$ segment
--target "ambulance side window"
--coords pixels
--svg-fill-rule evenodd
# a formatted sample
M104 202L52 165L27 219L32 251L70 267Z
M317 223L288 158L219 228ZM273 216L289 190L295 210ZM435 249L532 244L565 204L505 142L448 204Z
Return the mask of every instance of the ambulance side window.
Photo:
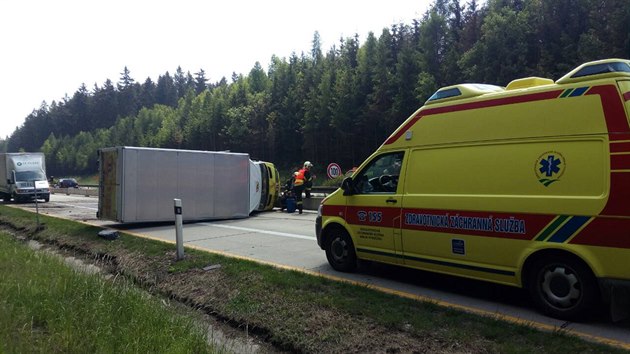
M404 154L403 152L398 152L394 153L390 153L379 156L370 162L370 164L359 173L354 180L355 182L355 190L356 194L378 194L387 193L392 194L396 192L397 188L400 171Z

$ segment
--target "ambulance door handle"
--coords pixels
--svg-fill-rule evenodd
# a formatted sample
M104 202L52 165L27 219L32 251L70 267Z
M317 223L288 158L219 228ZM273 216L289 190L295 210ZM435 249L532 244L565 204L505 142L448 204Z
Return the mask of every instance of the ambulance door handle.
M386 200L386 203L390 203L395 204L397 203L397 200L392 198L390 198Z

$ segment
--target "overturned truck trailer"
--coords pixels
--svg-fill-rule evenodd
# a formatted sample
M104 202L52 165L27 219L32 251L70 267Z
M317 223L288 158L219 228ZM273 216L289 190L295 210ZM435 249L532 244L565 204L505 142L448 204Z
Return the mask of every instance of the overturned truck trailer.
M276 184L270 185L277 177L277 170L268 168L264 163L252 162L246 153L181 150L133 147L112 147L99 149L99 202L97 215L99 219L116 221L122 223L172 221L174 217L173 198L181 199L183 204L183 217L185 221L240 218L248 217L251 212L257 210L266 210L267 201L275 201ZM275 175L269 176L268 172Z

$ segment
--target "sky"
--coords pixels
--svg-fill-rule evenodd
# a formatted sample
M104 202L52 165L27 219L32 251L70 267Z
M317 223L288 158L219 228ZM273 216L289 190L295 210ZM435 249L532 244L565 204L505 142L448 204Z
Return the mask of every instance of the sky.
M232 73L247 75L258 60L266 71L272 55L287 59L292 53L310 53L314 32L319 32L324 54L341 39L358 34L361 45L371 30L379 38L383 28L399 23L409 24L422 17L433 0L321 0L310 2L295 0L235 0L217 1L205 0L150 1L128 0L0 0L0 112L0 139L10 136L32 111L39 108L43 102L61 101L65 95L71 97L84 82L90 92L96 84L100 86L108 79L118 82L126 65L132 78L141 83L149 77L156 83L158 76L168 72L174 74L178 66L193 74L203 68L210 83L225 77L230 81Z

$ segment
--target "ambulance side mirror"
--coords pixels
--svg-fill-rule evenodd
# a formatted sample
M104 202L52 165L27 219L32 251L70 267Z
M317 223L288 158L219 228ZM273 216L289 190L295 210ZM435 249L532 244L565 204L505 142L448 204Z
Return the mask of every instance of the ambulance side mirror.
M352 179L351 177L347 177L342 181L341 188L344 192L343 194L344 196L348 196L353 195L353 188Z

